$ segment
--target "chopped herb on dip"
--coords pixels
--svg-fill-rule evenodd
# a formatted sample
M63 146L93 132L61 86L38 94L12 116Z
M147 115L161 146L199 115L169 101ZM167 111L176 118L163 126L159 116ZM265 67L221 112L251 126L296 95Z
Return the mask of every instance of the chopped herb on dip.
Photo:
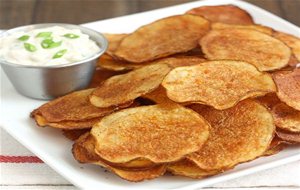
M53 65L66 64L76 62L90 57L99 52L100 48L88 35L84 34L81 30L77 29L71 29L59 26L54 26L45 28L33 29L29 31L16 32L4 37L0 38L0 58L5 60L8 62L26 65L41 66L49 66Z

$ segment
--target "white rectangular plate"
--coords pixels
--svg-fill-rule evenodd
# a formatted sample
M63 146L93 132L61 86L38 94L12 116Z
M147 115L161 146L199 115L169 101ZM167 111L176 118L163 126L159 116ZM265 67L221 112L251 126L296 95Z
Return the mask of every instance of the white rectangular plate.
M85 164L80 164L75 161L71 153L72 142L63 137L60 131L52 128L37 128L33 120L29 118L29 112L46 102L30 99L18 94L6 77L1 69L1 127L3 128L21 143L39 157L46 163L72 183L81 188L85 188L94 189L99 188L108 189L125 189L129 188L134 189L166 189L195 188L207 186L215 183L235 178L288 163L293 161L300 160L300 151L299 147L291 147L273 156L260 158L254 161L240 165L233 170L224 173L216 176L200 180L195 180L182 177L170 176L164 176L154 180L137 183L131 183L123 180L97 166ZM274 15L259 8L244 2L232 0L207 0L205 1L199 1L142 13L85 24L85 26L95 29L101 32L118 33L124 33L133 31L138 27L153 21L157 19L172 15L181 14L192 8L204 5L229 4L234 4L248 11L254 18L256 23L264 24L278 30L300 36L300 29L294 25Z

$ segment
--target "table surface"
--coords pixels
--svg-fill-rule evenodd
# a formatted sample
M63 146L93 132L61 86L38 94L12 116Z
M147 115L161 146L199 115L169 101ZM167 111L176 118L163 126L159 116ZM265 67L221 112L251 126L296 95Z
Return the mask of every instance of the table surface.
M115 17L154 9L192 1L193 0L0 0L0 29L8 29L14 27L33 23L50 22L60 22L77 24ZM76 188L45 164L43 163L29 151L16 141L8 134L1 129L0 170L0 177L1 189L47 189L51 190L56 189L62 190L63 189L72 190ZM217 184L207 189L278 189L300 189L300 161L264 171L251 175L222 183ZM300 0L246 0L249 2L265 9L299 26L300 26Z

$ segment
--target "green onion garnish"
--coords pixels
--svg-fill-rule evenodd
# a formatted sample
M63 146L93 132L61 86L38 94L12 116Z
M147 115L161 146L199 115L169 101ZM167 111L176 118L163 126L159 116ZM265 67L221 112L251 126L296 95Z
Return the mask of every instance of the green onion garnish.
M62 41L56 42L55 42L51 39L46 39L41 42L41 46L45 49L48 49L58 47L62 44Z
M37 50L35 46L29 43L24 43L24 46L27 51L34 52Z
M68 33L64 35L64 37L72 39L79 38L79 35L77 35L72 33Z
M52 33L53 32L41 32L37 34L36 37L41 37L46 38L51 37Z
M56 53L55 54L52 58L54 58L52 59L61 58L67 51L67 49L62 49L64 50L61 50Z
M22 41L26 41L31 37L28 35L24 35L20 37L19 36L18 40Z

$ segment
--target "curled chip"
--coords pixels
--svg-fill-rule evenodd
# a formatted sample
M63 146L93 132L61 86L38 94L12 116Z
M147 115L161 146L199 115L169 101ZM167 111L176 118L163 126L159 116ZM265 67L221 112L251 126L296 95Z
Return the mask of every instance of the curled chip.
M255 101L250 99L241 102L231 108L220 111L207 106L206 107L195 104L189 107L191 108L203 116L211 125L212 129L208 140L204 146L198 151L186 157L199 166L202 170L222 170L234 167L235 165L252 160L260 156L262 156L269 147L275 131L275 127L271 113L266 108Z
M104 33L104 35L108 41L108 48L106 52L107 54L112 55L115 50L116 50L123 39L127 36L129 35L127 34L116 34Z
M246 29L233 28L229 29L217 30L212 30L200 40L200 45L204 53L208 59L215 60L221 59L226 60L234 60L245 61L254 65L261 71L267 71L279 69L285 67L288 63L291 56L291 52L290 48L286 46L283 42L266 34L254 30Z
M189 15L178 15L161 19L147 25L141 27L134 32L123 39L116 51L114 55L122 59L132 62L139 63L148 61L167 56L173 54L177 53L186 52L193 49L197 47L197 41L210 29L210 25L208 21L203 18L199 16Z
M54 122L67 121L78 121L91 119L104 116L114 111L115 108L98 108L92 105L89 101L88 97L94 90L93 88L91 89L83 90L72 93L56 99L45 104L40 107L32 112L32 117L36 117L38 115L42 117L50 123Z
M125 74L112 77L107 80L94 90L90 97L90 100L92 104L98 107L109 107L128 103L141 96L152 91L158 87L165 76L170 70L169 66L165 64L157 64L155 65L151 65L140 68Z
M97 67L105 69L112 71L127 71L132 70L138 68L139 68L144 65L138 64L131 64L127 62L119 60L117 60L111 56L107 54L104 54L99 58L97 63Z
M200 179L206 177L210 176L215 175L222 172L223 171L213 170L207 171L200 168L194 163L191 161L187 159L184 159L177 162L169 164L167 168L167 172L168 171L175 175L184 176L192 178Z
M300 111L294 109L290 107L283 103L278 103L280 104L275 105L272 110L272 114L274 118L275 124L278 128L288 131L295 132L299 132L300 134Z
M231 107L240 101L247 98L265 95L267 93L276 91L275 85L272 79L268 74L259 72L254 66L245 62L237 61L211 61L193 66L181 67L173 69L165 78L161 84L166 88L168 97L173 101L182 103L189 102L193 102L203 104L210 105L218 109L226 109Z
M210 21L215 22L219 22L229 24L234 24L247 25L252 24L254 23L252 18L250 14L246 11L236 6L232 5L222 5L218 6L203 6L192 9L186 12L188 14L192 14L202 16Z
M74 141L80 137L82 135L90 131L89 129L77 129L75 130L61 130L63 131L63 135L67 138L73 141Z
M281 101L294 108L295 109L300 111L300 69L296 69L293 71L281 71L273 74L273 78L277 87L277 95Z
M250 29L258 31L266 34L271 35L273 34L273 29L265 26L253 24L251 25L236 25L221 23L213 23L212 25L212 29L214 30L229 29L233 28L244 29Z
M148 179L152 179L160 176L164 174L166 170L166 166L164 165L158 165L148 169L142 170L126 170L111 166L104 162L102 158L95 154L94 150L95 146L95 142L93 137L88 133L83 135L77 140L73 146L72 151L74 158L81 163L91 163L97 165L99 165L105 168L106 168L120 177L126 180L135 182L142 181Z
M292 35L281 32L277 32L279 31L275 32L274 32L273 36L278 39L284 42L285 44L291 48L293 53L299 62L300 62L300 38Z
M92 128L91 133L97 142L95 150L97 154L107 161L117 163L124 163L139 158L144 158L156 163L162 163L176 161L188 154L199 150L206 141L209 134L209 125L200 115L193 111L176 104L164 104L160 105L144 106L124 110L110 115L104 118Z
M276 133L279 138L287 142L292 143L300 143L300 133L291 132L283 130L277 129L276 128Z
M104 81L109 78L115 75L122 74L119 72L103 69L101 69L97 68L95 71L91 81L89 85L89 88L94 88L98 86Z

